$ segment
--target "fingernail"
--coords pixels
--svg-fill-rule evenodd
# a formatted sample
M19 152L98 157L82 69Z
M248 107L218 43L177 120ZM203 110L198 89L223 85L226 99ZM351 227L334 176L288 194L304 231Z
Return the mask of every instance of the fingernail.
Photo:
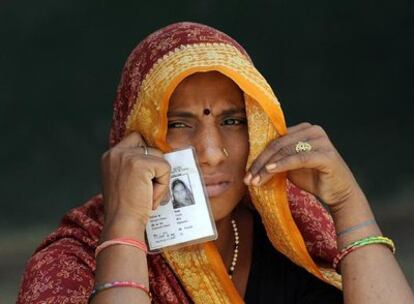
M250 183L252 178L252 174L249 172L244 179L244 181L247 185L248 184Z
M167 204L171 199L171 195L170 191L168 191L163 198L160 203L161 206L163 206Z
M273 163L266 165L266 169L267 171L271 171L275 169L277 167L276 163Z
M252 184L256 186L259 185L260 181L260 176L259 175L257 176L252 180Z

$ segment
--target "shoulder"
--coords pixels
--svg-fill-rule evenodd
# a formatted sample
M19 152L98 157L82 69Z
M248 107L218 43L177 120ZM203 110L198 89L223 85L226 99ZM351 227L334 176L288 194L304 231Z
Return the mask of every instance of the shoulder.
M36 250L35 253L40 251L61 239L69 239L78 241L86 247L96 247L102 230L104 218L104 213L103 209L102 196L100 195L94 197L82 205L71 210L64 215L57 229L48 236L40 245Z
M93 286L94 281L93 274L96 266L94 254L102 228L103 216L102 198L97 196L78 208L71 209L63 218L58 228L47 237L36 250L28 262L22 278L21 286L17 303L62 303L69 298L77 302L85 302Z

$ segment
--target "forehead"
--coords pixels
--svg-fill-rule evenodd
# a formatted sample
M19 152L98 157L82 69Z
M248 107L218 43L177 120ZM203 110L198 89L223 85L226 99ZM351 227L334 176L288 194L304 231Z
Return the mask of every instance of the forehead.
M209 72L204 72L192 74L184 79L177 87L174 91L170 99L169 108L186 107L191 107L195 106L204 107L212 106L216 104L232 104L239 107L244 105L243 93L234 81L219 72L213 71Z
M184 189L184 185L180 182L176 183L174 186L174 190L178 190L177 189L179 190Z

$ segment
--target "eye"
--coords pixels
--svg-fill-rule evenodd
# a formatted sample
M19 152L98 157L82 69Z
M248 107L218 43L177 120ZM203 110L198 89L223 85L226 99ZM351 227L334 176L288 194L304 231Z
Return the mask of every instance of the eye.
M178 128L184 128L189 127L189 126L182 122L170 122L168 123L168 127L169 129Z
M247 122L248 121L244 118L226 118L222 123L222 125L228 126L235 125L245 125Z

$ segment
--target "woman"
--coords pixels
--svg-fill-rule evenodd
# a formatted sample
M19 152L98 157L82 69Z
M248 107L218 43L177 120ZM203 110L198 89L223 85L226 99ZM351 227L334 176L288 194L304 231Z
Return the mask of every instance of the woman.
M190 190L183 181L177 178L171 183L172 195L173 199L172 204L173 202L173 208L175 209L192 205L194 204L194 199L192 194Z
M280 106L269 85L255 68L245 50L228 36L207 26L191 23L178 23L159 30L148 37L132 52L124 68L115 103L110 139L111 147L102 157L103 194L65 215L60 227L39 247L26 268L18 303L85 303L90 295L90 303L150 303L147 287L150 287L153 303L342 303L407 303L413 303L412 292L388 247L392 248L390 241L382 238L366 199L354 178L321 127L303 123L287 129ZM147 256L143 244L145 227L150 214L168 195L170 168L162 153L190 145L195 148L207 190L219 236L217 241ZM336 241L331 218L309 192L321 198L330 209L338 236ZM334 256L342 274L343 293L339 290L342 281L331 265ZM349 244L353 245L338 254L337 249L345 248ZM117 245L108 246L114 239ZM127 281L123 286L116 281ZM358 239L365 242L354 244Z

